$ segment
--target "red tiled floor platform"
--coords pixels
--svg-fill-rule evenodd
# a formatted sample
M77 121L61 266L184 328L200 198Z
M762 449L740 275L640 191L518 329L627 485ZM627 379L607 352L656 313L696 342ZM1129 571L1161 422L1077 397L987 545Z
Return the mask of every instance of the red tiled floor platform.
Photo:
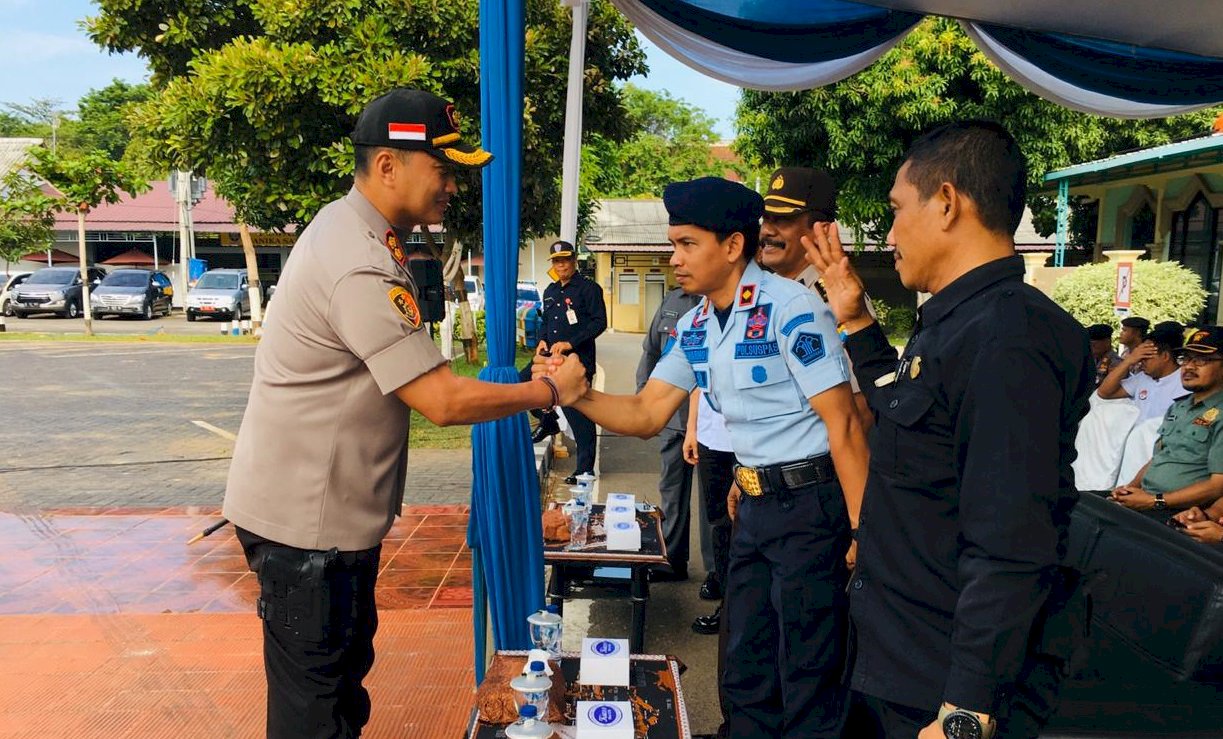
M262 735L264 700L259 623L252 613L257 587L230 527L190 547L185 541L217 518L216 509L179 508L159 510L58 510L23 516L0 513L0 737L256 737ZM473 686L470 557L464 543L467 506L424 506L407 509L385 541L377 594L380 610L376 664L367 682L375 703L366 737L453 737L462 732L470 705Z

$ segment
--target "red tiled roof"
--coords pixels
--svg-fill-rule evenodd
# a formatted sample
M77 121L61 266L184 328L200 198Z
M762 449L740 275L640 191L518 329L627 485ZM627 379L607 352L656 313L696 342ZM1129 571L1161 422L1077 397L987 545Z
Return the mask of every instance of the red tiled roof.
M117 204L101 204L86 215L86 230L96 232L174 232L178 230L178 208L164 179L151 182L151 189L133 197L125 195ZM232 206L215 193L210 183L203 198L192 210L192 219L196 233L239 233ZM76 213L64 212L56 216L55 231L76 231L77 225ZM439 233L443 230L441 226L430 226L430 232Z

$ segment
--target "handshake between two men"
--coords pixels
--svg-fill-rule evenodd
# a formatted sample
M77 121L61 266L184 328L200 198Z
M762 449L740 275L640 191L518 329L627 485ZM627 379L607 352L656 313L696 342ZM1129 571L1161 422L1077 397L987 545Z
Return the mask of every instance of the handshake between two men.
M560 341L556 342L550 347L542 340L537 347L532 366L532 381L540 380L548 384L553 392L553 406L571 406L588 393L590 388L586 369L568 342Z

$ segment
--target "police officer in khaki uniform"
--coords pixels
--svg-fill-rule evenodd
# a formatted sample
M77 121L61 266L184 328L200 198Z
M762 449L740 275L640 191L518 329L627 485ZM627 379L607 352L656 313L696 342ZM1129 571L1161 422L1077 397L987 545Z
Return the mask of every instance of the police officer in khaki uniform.
M249 563L262 585L257 611L264 622L264 657L268 686L267 736L291 739L359 736L370 715L370 700L361 682L373 663L372 642L377 623L374 594L382 539L400 511L405 483L410 408L440 425L473 423L574 401L586 389L585 372L575 356L548 383L490 384L453 375L424 325L398 230L440 222L456 189L454 168L485 166L492 155L462 140L453 104L426 92L398 88L372 102L361 115L354 131L356 173L354 187L346 196L325 206L300 236L279 283L277 309L256 352L254 376L229 475L223 513L235 526Z

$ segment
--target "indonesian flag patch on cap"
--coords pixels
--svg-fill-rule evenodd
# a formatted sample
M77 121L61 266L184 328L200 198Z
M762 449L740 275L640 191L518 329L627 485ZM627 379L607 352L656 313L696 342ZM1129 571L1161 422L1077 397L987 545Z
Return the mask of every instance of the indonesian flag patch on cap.
M391 140L400 140L425 141L427 137L426 126L423 124L390 122L388 125L388 138Z

